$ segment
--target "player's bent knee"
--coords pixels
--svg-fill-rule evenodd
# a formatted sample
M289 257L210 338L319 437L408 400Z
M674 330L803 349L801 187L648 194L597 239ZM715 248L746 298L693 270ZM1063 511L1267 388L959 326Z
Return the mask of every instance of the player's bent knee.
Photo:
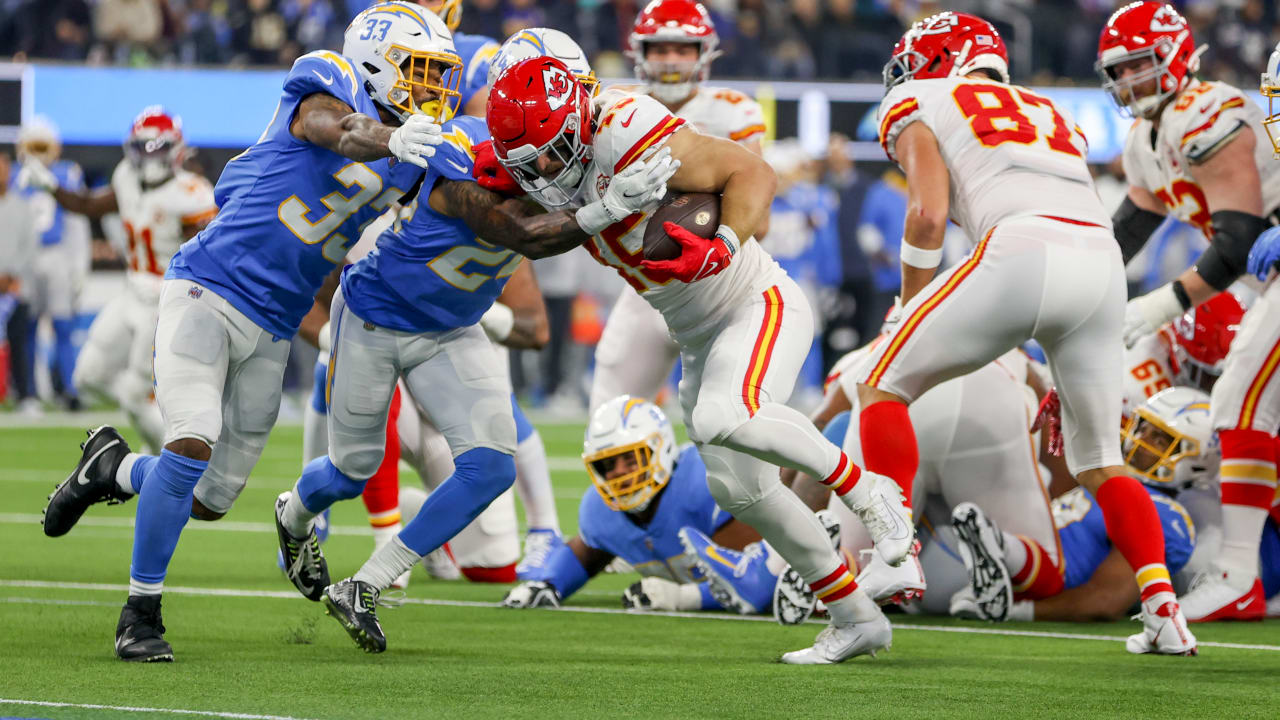
M494 497L503 492L514 484L516 473L514 456L494 449L481 447L468 450L454 458L455 471L452 479L483 488L487 492L492 492Z
M699 401L692 412L692 423L688 434L697 442L720 445L742 425L746 418L732 402L718 398Z
M384 445L369 448L356 450L349 450L336 455L331 453L331 459L335 467L344 475L354 481L358 481L361 485L375 474L382 462L385 451ZM357 492L352 498L361 493Z
M711 496L719 507L732 515L736 515L758 503L763 498L763 493L759 487L748 488L735 477L708 474L707 483Z
M212 451L211 445L203 439L192 437L174 439L165 445L164 449L187 458L200 461L209 461Z
M191 517L198 520L209 521L217 521L225 516L226 512L217 512L206 507L198 499L193 498L192 502Z

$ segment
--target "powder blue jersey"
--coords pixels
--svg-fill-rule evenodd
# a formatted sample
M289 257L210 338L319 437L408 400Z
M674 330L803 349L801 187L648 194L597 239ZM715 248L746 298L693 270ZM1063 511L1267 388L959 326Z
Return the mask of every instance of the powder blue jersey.
M389 229L379 237L375 251L346 269L341 282L348 307L361 319L384 328L413 333L446 331L475 324L500 294L507 281L524 258L519 253L479 240L463 220L442 215L431 208L428 198L438 180L472 182L473 145L490 139L484 119L462 115L446 123L443 129L444 141L438 146L418 196L401 221L399 230Z
M661 576L679 582L696 581L677 534L682 527L691 526L711 537L733 517L716 505L707 487L705 465L692 443L680 451L671 478L656 501L659 505L648 525L643 527L634 522L628 514L608 507L594 488L589 488L582 499L579 510L579 535L586 545L620 557L633 566L640 574Z
M313 301L314 294L333 267L343 262L348 248L360 237L361 229L405 195L422 175L421 169L409 163L392 163L386 158L370 162L357 162L293 136L288 129L303 98L316 93L331 94L358 112L377 118L378 110L349 59L331 51L318 51L299 57L286 77L281 98L272 121L256 143L227 164L215 187L215 199L220 211L213 221L173 257L166 277L193 280L212 289L265 330L281 338L291 338Z
M29 187L20 191L23 196L27 198L34 215L34 223L42 246L56 245L62 243L65 227L65 220L68 212L59 205L51 194L33 187ZM58 180L59 187L76 193L85 189L83 170L73 161L59 159L53 162L48 168ZM16 180L21 168L21 162L13 164L9 181L9 187L16 188Z
M1082 488L1077 487L1054 500L1052 506L1055 522L1059 529L1064 565L1064 587L1068 589L1086 583L1110 552L1112 544L1107 536L1102 512L1090 494ZM1175 574L1185 566L1195 547L1195 528L1190 516L1181 504L1153 488L1146 488L1154 503L1161 522L1165 545L1165 563L1171 575Z
M461 93L459 112L463 110L474 95L487 86L487 78L491 61L496 55L501 46L495 40L486 36L455 32L453 36L455 50L463 62L463 73L459 89Z

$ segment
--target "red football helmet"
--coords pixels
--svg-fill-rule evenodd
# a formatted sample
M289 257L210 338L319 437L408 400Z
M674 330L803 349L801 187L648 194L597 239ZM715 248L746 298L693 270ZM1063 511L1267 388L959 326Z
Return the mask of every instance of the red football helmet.
M1181 375L1184 382L1207 391L1222 373L1227 353L1246 311L1244 303L1230 291L1224 291L1189 311L1173 322L1176 342L1175 355L1179 361Z
M158 185L172 176L182 163L185 148L180 118L166 112L160 105L146 107L134 120L124 146L125 155L138 171L143 182L149 185Z
M638 15L629 39L630 51L637 77L649 87L649 91L660 101L673 103L685 99L694 91L696 84L706 80L712 60L719 56L717 34L710 16L702 4L691 0L652 0ZM697 44L699 48L698 60L689 63L651 62L646 58L645 43L670 42Z
M912 79L961 77L975 70L986 69L995 72L1003 82L1008 82L1008 55L1004 42L993 25L977 16L949 11L930 16L914 24L895 45L890 61L883 68L883 78L886 89Z
M1136 117L1153 118L1166 102L1186 87L1199 64L1199 56L1207 46L1195 48L1192 32L1186 20L1171 4L1145 0L1131 3L1119 9L1111 16L1101 32L1095 68L1102 80L1102 86L1122 110ZM1147 59L1150 64L1128 68L1120 66ZM1142 85L1152 84L1154 90L1140 93ZM1128 75L1122 73L1127 69L1133 70Z
M486 120L498 160L527 193L546 206L559 207L569 204L579 193L592 157L593 136L591 98L589 93L561 61L544 56L520 61L503 71L491 87L486 110Z

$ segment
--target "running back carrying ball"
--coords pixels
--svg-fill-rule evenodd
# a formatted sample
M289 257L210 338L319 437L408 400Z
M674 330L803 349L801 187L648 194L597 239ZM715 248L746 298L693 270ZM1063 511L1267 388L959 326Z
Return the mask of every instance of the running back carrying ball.
M643 240L643 253L646 260L667 260L679 257L682 246L663 230L664 222L672 222L704 238L711 238L719 227L720 209L720 195L712 193L671 194L665 203L655 210L647 226Z

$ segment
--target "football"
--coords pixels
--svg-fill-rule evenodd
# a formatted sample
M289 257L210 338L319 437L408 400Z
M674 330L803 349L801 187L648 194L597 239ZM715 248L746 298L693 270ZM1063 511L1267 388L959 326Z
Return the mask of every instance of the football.
M666 260L676 258L682 249L679 243L668 235L663 228L665 222L673 222L701 237L711 238L719 227L720 205L720 195L711 193L684 193L671 195L650 216L643 239L643 253L646 260Z

